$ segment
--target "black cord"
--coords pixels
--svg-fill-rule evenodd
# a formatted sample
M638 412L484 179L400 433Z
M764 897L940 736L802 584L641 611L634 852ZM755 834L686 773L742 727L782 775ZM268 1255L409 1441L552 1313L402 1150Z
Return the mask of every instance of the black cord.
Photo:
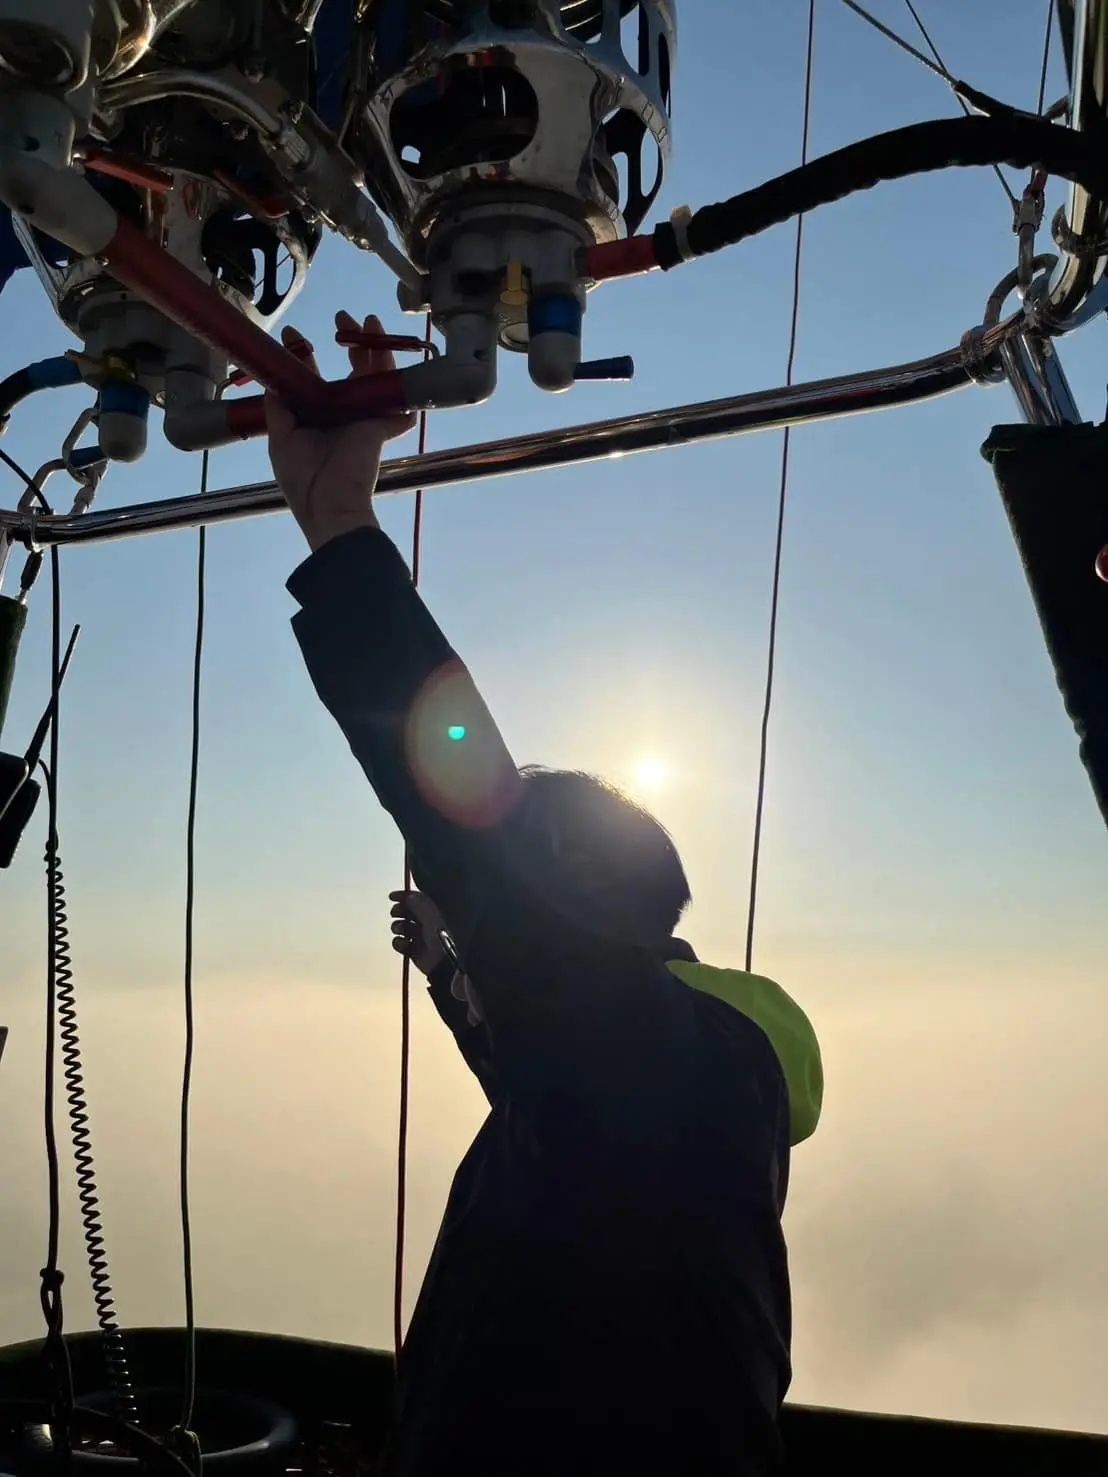
M1041 116L1044 111L1048 76L1052 45L1056 5L1056 0L1048 0L1048 4L1039 87L1037 106L1037 113Z
M56 981L54 969L55 953L53 948L56 922L51 897L48 912L49 944L47 1002L47 1037L46 1042L44 1124L48 1163L49 1212L47 1268L56 1273L59 1255L60 1225L60 1182L54 1106ZM51 581L51 706L48 770L48 861L55 861L58 849L57 819L58 815L59 713L61 654L61 615L59 558L57 546L52 546L50 553Z
M48 948L43 1120L48 1174L48 1239L46 1263L41 1272L40 1300L47 1331L44 1351L52 1379L52 1434L63 1470L69 1459L74 1396L71 1365L63 1334L62 1273L59 1267L60 1241L60 1172L55 1112L57 1009L57 940L59 924L56 890L48 888ZM50 550L52 592L51 609L51 680L49 760L45 767L48 799L48 834L45 860L51 876L58 866L58 789L60 692L62 679L60 566L57 545Z
M769 731L774 693L785 519L788 495L791 443L791 427L786 427L783 437L766 677L751 865L745 967L748 973L752 970L765 800L767 783ZM792 301L786 384L793 385L798 341L805 216L799 215L796 224ZM802 134L801 168L807 163L810 145L816 20L816 0L809 0Z
M9 455L0 448L0 461L10 469L24 484L27 489L35 492L39 491L32 477Z
M183 1434L191 1431L196 1397L196 1334L189 1180L189 1138L192 1072L195 1035L193 989L195 886L195 841L199 770L201 680L203 659L206 573L206 529L202 524L198 532L196 617L192 696L192 729L186 843L186 878L184 968L185 1044L182 1082L180 1124L180 1196L186 1329L184 1392L180 1427ZM200 495L207 493L209 454L205 451L202 458Z
M101 1333L104 1360L119 1414L133 1426L139 1423L125 1340L116 1317L97 1183L89 1110L81 1051L77 989L68 931L66 892L58 849L54 850L47 870L52 912L56 1023L62 1063L62 1076L68 1105L79 1214L84 1234L93 1300Z
M66 897L60 857L58 775L60 739L60 693L81 628L75 625L63 656L61 649L60 555L56 544L50 551L52 584L51 689L49 704L34 733L25 756L25 781L40 766L46 779L49 809L47 852L48 966L45 1127L48 1164L49 1222L47 1264L42 1273L42 1304L51 1345L50 1356L60 1371L57 1400L71 1408L72 1388L62 1330L61 1286L63 1279L58 1269L60 1205L59 1163L55 1116L56 1056L60 1044L63 1083L69 1110L79 1209L86 1244L93 1297L112 1386L118 1397L123 1415L137 1425L137 1414L124 1343L116 1319L103 1234L81 1053L76 989L69 942ZM39 755L49 736L49 760L44 764ZM42 559L41 552L34 552L29 562ZM32 583L24 572L24 591Z

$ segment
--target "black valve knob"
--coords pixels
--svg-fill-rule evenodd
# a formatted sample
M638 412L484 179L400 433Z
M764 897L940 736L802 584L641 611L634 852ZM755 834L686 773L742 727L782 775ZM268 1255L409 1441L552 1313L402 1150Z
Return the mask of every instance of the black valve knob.
M575 367L574 378L578 381L629 381L633 379L635 371L634 359L630 356L621 356L612 358L584 362Z

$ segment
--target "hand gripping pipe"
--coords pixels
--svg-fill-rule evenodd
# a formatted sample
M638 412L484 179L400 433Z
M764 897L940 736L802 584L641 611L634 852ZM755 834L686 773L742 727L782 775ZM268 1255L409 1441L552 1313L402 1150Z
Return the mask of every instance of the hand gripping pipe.
M648 412L627 417L388 461L382 468L377 491L384 494L484 481L496 477L576 465L637 452L670 449L752 432L820 422L859 413L894 408L939 396L989 378L982 371L997 349L1022 322L1021 314L976 336L971 350L961 346L927 359L849 376ZM280 512L286 505L274 482L267 482L71 516L45 516L35 510L0 511L0 533L41 545L99 542Z

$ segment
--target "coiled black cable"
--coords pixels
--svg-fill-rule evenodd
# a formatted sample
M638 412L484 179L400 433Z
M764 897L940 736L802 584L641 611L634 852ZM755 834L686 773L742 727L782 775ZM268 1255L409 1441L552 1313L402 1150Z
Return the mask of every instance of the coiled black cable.
M60 1268L60 1171L55 1112L56 1052L56 957L53 945L55 932L54 895L47 889L48 923L46 1030L44 1065L43 1123L48 1175L48 1217L46 1265L40 1270L40 1300L46 1328L44 1360L50 1379L50 1423L61 1472L70 1466L72 1424L74 1401L72 1370L64 1334L64 1310L61 1290L65 1277ZM52 599L51 640L51 699L49 711L49 766L42 765L47 781L49 814L47 848L48 863L57 853L58 774L59 752L59 707L62 676L59 554L56 545L51 550Z
M61 647L60 556L56 545L50 549L52 678L49 717L49 764L41 764L47 787L49 814L46 854L48 931L47 966L48 975L45 1092L45 1118L50 1204L47 1264L42 1273L42 1304L47 1326L47 1358L54 1376L55 1438L65 1446L73 1400L72 1382L64 1340L61 1289L63 1275L58 1268L60 1220L59 1168L53 1109L56 1045L60 1041L77 1176L79 1201L99 1326L103 1335L108 1373L124 1419L135 1424L137 1412L122 1336L117 1324L105 1253L84 1083L64 883L60 859L58 829L58 773L60 753L60 691L69 652L63 661Z
M56 1018L71 1131L80 1216L85 1242L93 1296L109 1379L123 1421L137 1426L138 1413L123 1336L117 1321L107 1259L96 1178L80 1044L76 994L70 947L65 886L57 844L48 849L46 860L50 908Z

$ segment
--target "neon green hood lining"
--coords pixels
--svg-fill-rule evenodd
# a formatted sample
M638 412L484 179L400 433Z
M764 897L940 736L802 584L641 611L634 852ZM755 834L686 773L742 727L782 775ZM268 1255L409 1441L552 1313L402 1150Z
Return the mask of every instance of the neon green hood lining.
M777 1054L787 1085L790 1110L790 1144L794 1146L812 1137L821 1116L824 1082L820 1047L813 1028L804 1011L772 980L741 971L682 961L669 961L667 968L686 985L726 1002L761 1028Z

